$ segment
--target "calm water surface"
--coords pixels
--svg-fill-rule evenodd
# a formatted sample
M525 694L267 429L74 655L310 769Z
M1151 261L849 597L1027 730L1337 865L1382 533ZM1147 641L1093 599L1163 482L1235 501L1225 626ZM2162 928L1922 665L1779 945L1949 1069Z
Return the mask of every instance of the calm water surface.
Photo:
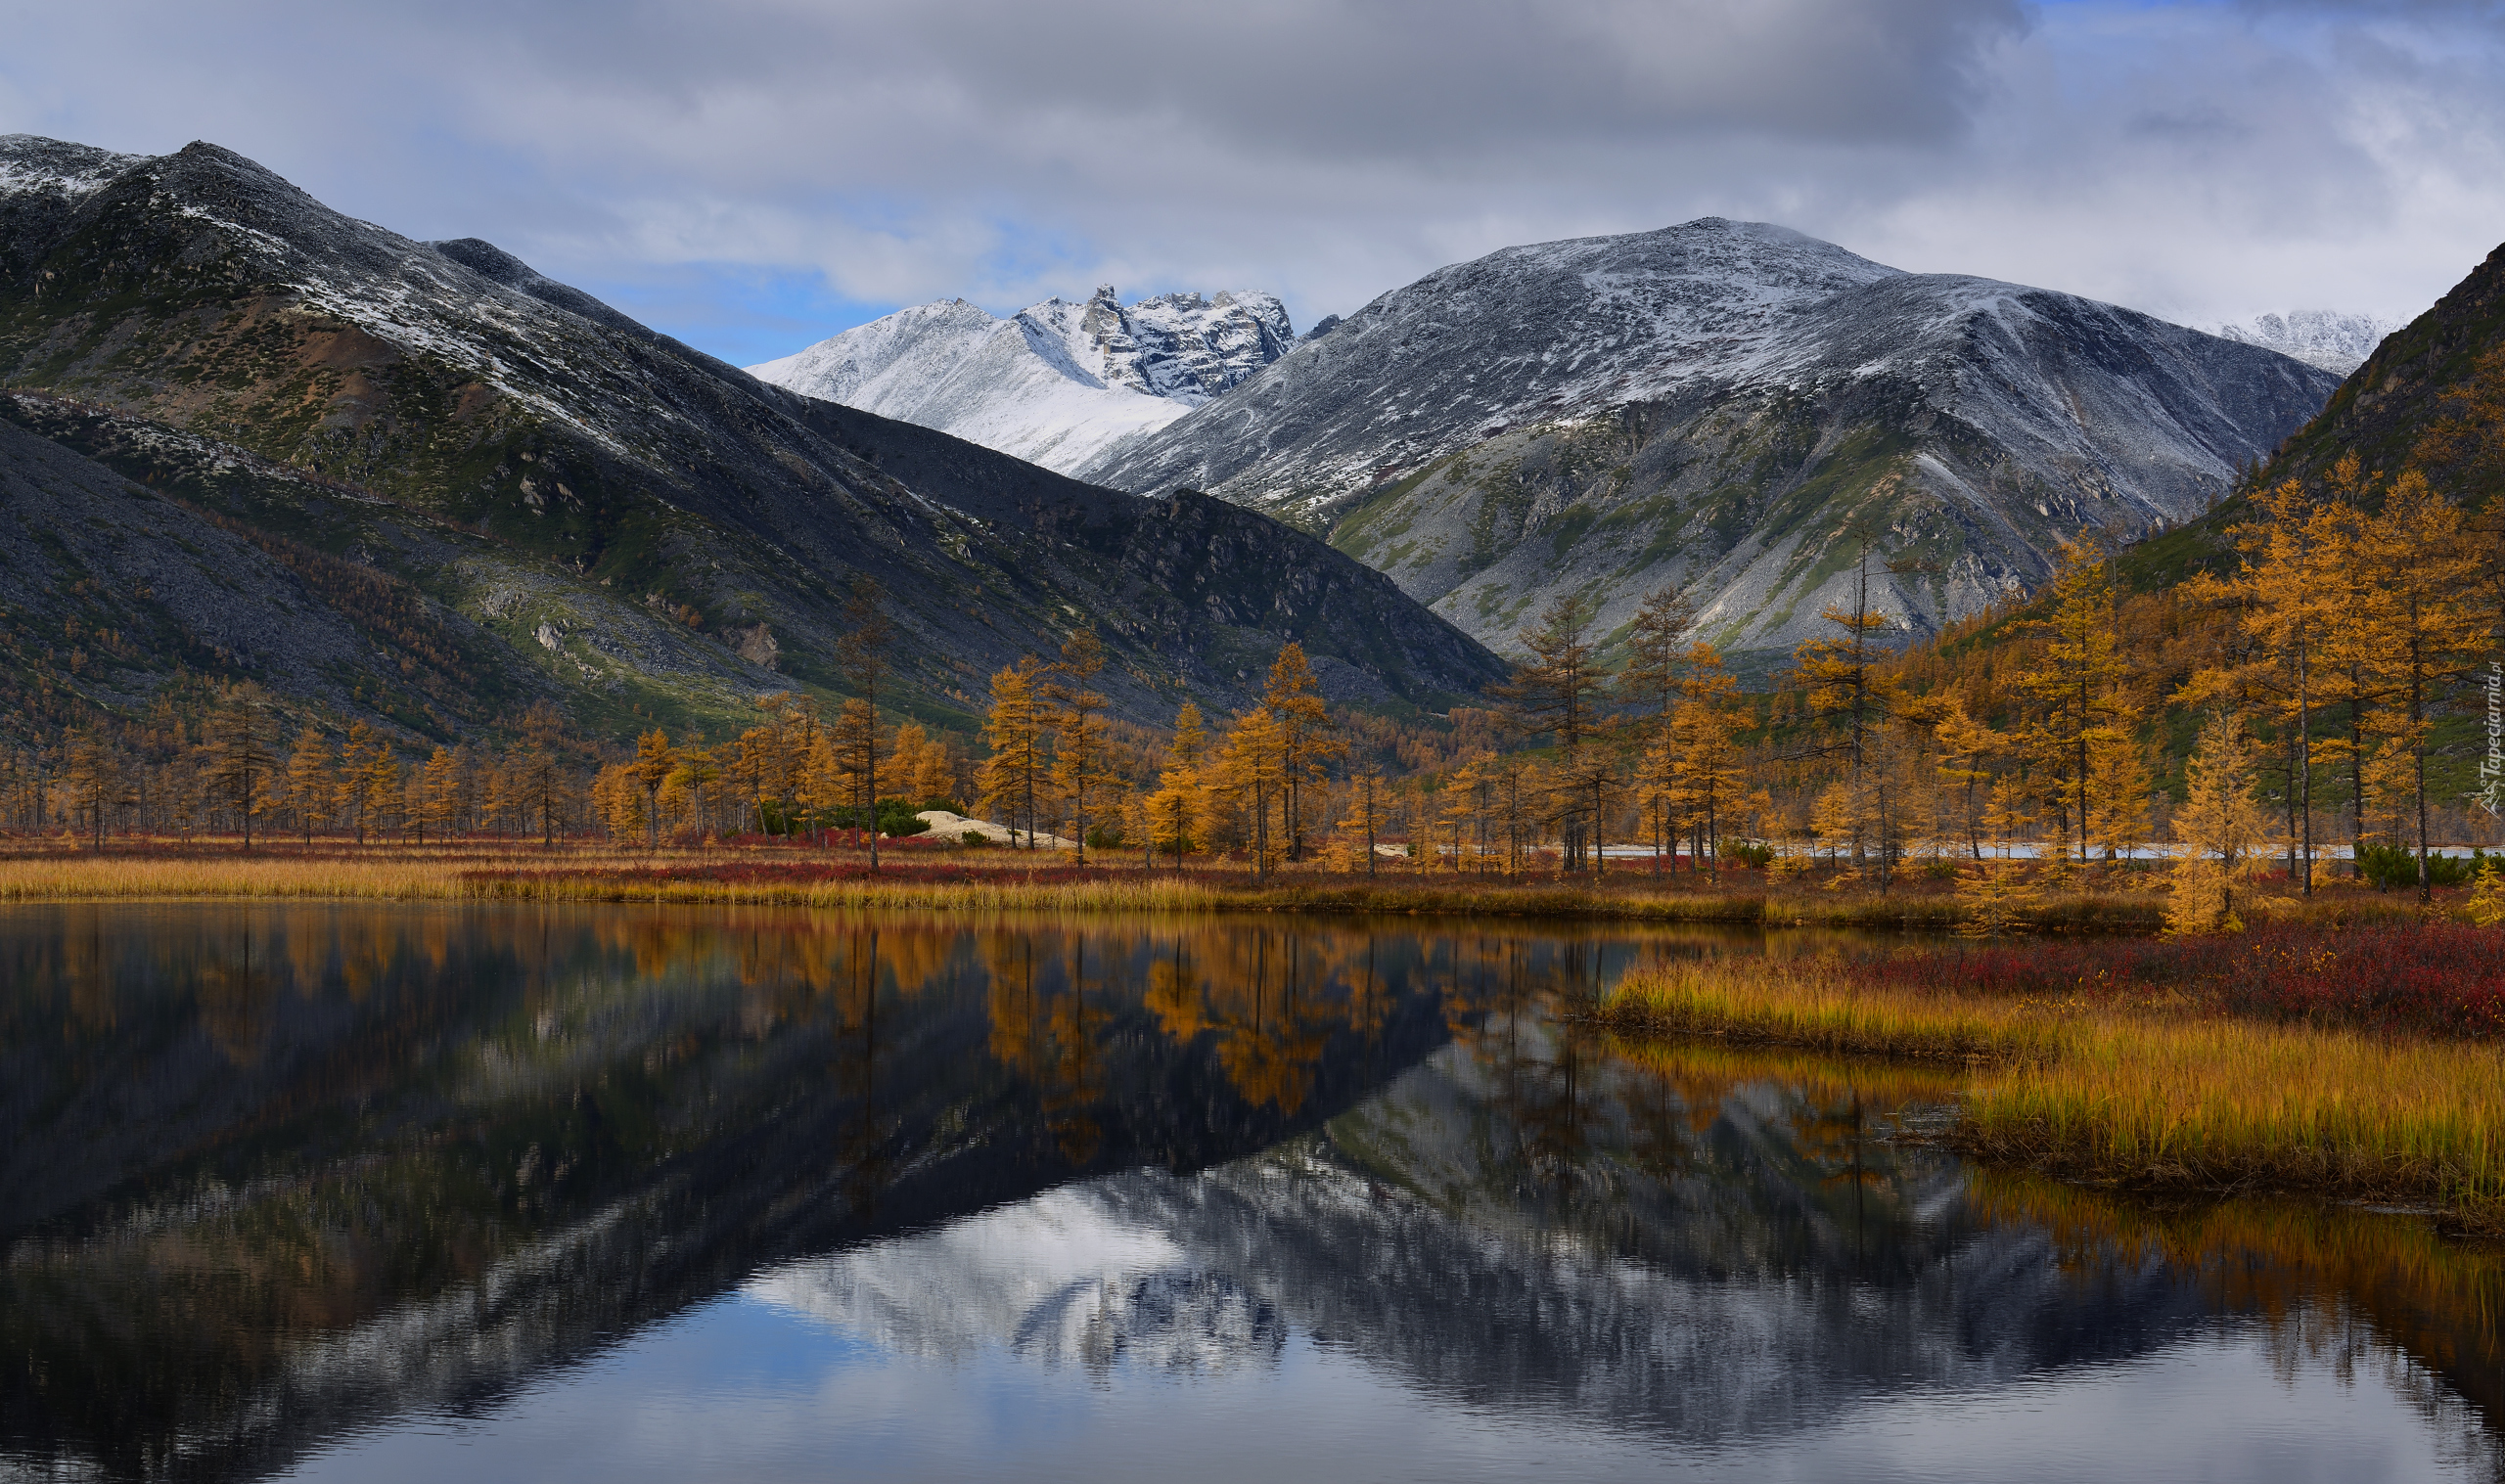
M2400 1216L2265 1203L2155 1207L1965 1164L1912 1139L1954 1089L1928 1074L1714 1050L1623 1048L1571 1018L1630 966L1660 956L1797 950L1740 935L1336 921L879 917L627 909L310 908L13 908L0 924L0 1476L341 1480L1731 1478L1735 1479L2505 1479L2505 1261Z

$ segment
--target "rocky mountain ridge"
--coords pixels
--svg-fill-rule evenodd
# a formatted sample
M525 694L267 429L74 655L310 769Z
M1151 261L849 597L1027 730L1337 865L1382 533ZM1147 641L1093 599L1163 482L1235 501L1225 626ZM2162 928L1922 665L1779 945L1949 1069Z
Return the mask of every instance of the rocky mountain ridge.
M748 368L758 379L815 397L940 430L1065 472L1111 444L1167 424L1283 355L1296 338L1284 306L1271 294L1234 292L1165 293L1124 307L1113 286L1101 286L1084 304L1050 298L1003 321L961 298L911 307L844 332L789 356Z
M1895 274L1893 270L1781 227L1709 219L1659 232L1513 247L1438 271L1376 299L1247 382L1225 404L1163 438L1116 448L1082 470L1124 487L1144 479L1207 487L1256 506L1309 512L1374 475L1411 466L1529 420L1659 396L1725 362L1757 354L1772 344L1785 311Z
M415 584L428 600L494 638L498 653L587 719L615 731L659 717L736 719L758 692L800 684L841 690L830 656L843 592L856 575L880 582L899 623L898 698L934 721L964 726L981 705L984 677L1024 652L1052 652L1076 623L1094 623L1114 659L1105 686L1121 715L1162 722L1186 692L1226 707L1289 637L1330 659L1343 697L1432 704L1477 692L1502 666L1380 577L1306 537L1215 502L1143 501L1071 482L987 450L778 389L651 331L481 242L418 243L332 211L257 164L206 143L148 158L15 135L0 141L0 386L69 399L93 411L47 428L128 479L182 478L195 504ZM416 731L460 732L460 717L404 696L384 710ZM289 687L312 660L281 649L242 671ZM902 478L878 462L909 448L917 472ZM312 502L308 480L348 494ZM298 477L238 473L256 462ZM18 528L0 547L41 539Z
M2339 379L2287 357L2070 294L1956 275L1910 275L1779 227L1708 218L1657 232L1504 249L1388 293L1182 420L1106 450L1079 474L1133 491L1195 487L1322 531L1487 644L1506 651L1525 620L1562 592L1593 594L1611 631L1656 587L1683 586L1703 610L1707 635L1760 668L1822 629L1821 608L1845 598L1866 556L1878 605L1905 639L2030 586L2049 570L2053 546L2086 526L2132 536L2197 515L2324 402Z

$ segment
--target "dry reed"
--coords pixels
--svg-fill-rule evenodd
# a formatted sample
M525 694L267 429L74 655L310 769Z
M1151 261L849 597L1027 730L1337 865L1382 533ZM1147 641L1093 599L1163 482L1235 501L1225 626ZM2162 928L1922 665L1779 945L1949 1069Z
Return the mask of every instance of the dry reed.
M90 900L285 899L446 900L477 895L462 878L463 866L438 860L363 860L258 858L247 861L105 856L99 857L0 859L0 902L39 902Z

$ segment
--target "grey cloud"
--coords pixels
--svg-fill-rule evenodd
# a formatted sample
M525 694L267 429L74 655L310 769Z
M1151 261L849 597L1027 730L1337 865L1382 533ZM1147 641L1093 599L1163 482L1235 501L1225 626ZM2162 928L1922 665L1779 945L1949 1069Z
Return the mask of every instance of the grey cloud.
M0 125L160 151L204 135L262 158L340 206L425 237L487 236L565 277L660 282L693 266L823 271L843 294L879 303L964 293L999 310L1110 280L1127 288L1252 286L1283 292L1303 324L1438 266L1511 243L1653 227L1709 212L1780 221L1910 269L1974 271L2084 292L2190 320L2309 305L2404 315L2430 300L2505 234L2505 42L2496 5L2020 5L2014 0L1252 0L1229 6L1122 0L675 6L486 3L382 8L267 0L201 9L100 0L28 16L0 59Z
M2132 115L2123 127L2126 134L2148 138L2177 140L2216 140L2248 137L2251 130L2223 111L2213 108L2194 108L2181 110L2144 110Z
M2014 0L1247 0L1233 5L1175 5L1163 0L1089 0L1054 6L984 0L834 6L726 5L694 12L652 5L535 12L500 38L529 50L537 67L599 87L633 77L659 97L691 104L714 88L922 90L952 113L995 119L1091 119L1171 130L1253 150L1351 151L1384 157L1453 158L1497 142L1750 131L1792 139L1940 139L1960 130L1984 80L1986 53L2026 30L2026 14ZM489 35L500 30L488 9L478 15Z

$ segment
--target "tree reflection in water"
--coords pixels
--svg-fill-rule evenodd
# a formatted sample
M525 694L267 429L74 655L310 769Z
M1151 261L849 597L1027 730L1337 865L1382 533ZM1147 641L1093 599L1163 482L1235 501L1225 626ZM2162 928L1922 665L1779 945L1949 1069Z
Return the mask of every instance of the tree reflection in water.
M1067 1333L1056 1355L1275 1358L1291 1330L1332 1336L1390 1374L1509 1406L1558 1407L1691 1437L1809 1417L1835 1387L1956 1383L2147 1348L2217 1313L2256 1315L2307 1355L2333 1343L2330 1313L2492 1410L2498 1406L2497 1261L2402 1220L2250 1203L2169 1212L1964 1165L1894 1135L1899 1113L1953 1098L1953 1077L1725 1051L1618 1044L1573 1018L1639 958L1761 950L1755 939L1689 930L1585 930L1341 920L847 916L786 911L93 906L0 912L1 1336L15 1362L0 1389L0 1443L29 1461L85 1462L117 1475L254 1476L382 1417L492 1408L524 1383L746 1282L944 1351ZM971 1212L1012 1231L1043 1191L1048 1208L1153 1235L1161 1267L1105 1267L1100 1302L1046 1316L945 1237ZM1681 1327L1678 1313L1718 1315L1722 1352Z

